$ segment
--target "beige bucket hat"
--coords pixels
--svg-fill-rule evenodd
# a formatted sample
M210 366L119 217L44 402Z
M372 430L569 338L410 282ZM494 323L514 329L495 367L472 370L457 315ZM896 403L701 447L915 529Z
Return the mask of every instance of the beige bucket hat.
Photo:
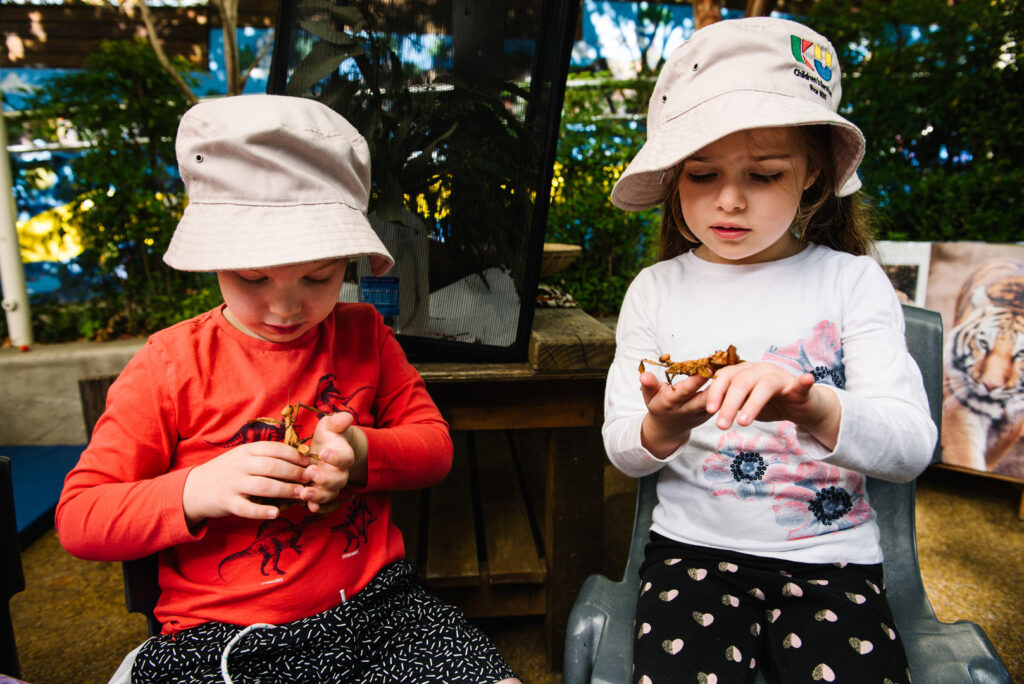
M330 108L311 99L276 95L241 95L200 102L185 113L179 125L176 147L179 169L188 194L188 203L163 259L172 268L187 271L214 271L259 268L332 258L368 256L374 276L386 272L395 262L366 219L370 186L370 156L366 141L350 123Z
M648 109L647 140L614 186L610 198L617 207L635 212L660 205L673 167L705 146L731 133L752 128L830 124L837 175L835 195L847 196L862 186L855 172L864 154L865 140L859 128L837 113L841 97L841 74L836 51L826 38L802 24L780 18L754 17L720 21L696 31L691 38L673 52L660 72Z

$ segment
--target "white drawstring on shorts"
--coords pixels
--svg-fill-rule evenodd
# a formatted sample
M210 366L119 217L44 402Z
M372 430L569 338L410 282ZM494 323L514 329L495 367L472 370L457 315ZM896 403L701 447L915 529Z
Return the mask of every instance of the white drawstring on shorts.
M221 673L224 684L234 684L230 676L228 670L228 659L231 650L238 641L251 632L258 629L276 628L276 625L265 623L255 623L239 631L227 644L223 650L221 656Z

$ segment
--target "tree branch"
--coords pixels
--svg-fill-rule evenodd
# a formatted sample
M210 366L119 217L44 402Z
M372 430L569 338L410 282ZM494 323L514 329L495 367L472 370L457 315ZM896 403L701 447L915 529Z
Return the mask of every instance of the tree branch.
M267 54L273 44L273 39L266 41L252 62L241 76L240 85L240 92L243 91L249 77L253 70Z
M165 53L161 42L158 37L152 17L145 0L123 0L120 5L122 10L130 17L133 8L138 7L140 11L146 30L148 40L155 53L160 64L168 73L189 102L193 105L198 103L199 99L189 86L181 75L174 67Z

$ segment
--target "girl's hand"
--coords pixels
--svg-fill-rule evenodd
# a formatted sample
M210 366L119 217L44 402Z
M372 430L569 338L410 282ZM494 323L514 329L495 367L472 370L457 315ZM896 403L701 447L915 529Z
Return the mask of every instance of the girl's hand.
M645 372L640 375L641 389L648 412L641 425L641 444L658 459L666 458L689 439L690 430L708 419L709 414L705 406L705 393L699 390L708 381L698 375L679 379L672 386L660 381L653 373Z
M816 385L813 376L809 373L794 375L770 363L753 363L749 362L720 369L715 375L707 391L706 406L707 413L717 413L716 426L723 430L730 428L734 421L741 426L750 425L754 420L769 421L788 420L805 429L828 449L835 448L841 414L841 406L835 393Z
M279 512L276 506L253 502L252 497L285 498L298 499L300 487L295 483L304 481L303 474L310 462L309 457L300 455L296 449L280 442L261 441L238 446L191 470L186 479L182 497L183 510L190 528L194 528L207 519L234 515L245 518L260 519L275 518Z
M365 484L367 477L367 445L365 433L357 426L353 425L353 415L347 412L340 412L322 417L315 428L310 451L318 456L320 461L314 461L305 469L303 482L308 483L298 492L298 498L306 503L312 513L318 512L321 505L335 499L350 482Z

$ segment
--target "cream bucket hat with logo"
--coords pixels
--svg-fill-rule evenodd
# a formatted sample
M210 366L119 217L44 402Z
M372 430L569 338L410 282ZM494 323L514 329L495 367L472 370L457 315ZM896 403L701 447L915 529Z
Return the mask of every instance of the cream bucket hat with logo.
M830 125L837 174L835 195L850 195L862 186L855 172L864 154L865 140L859 128L837 113L841 97L841 75L836 51L825 37L799 23L779 18L755 17L720 21L698 30L670 56L659 75L649 104L647 140L610 192L612 202L623 210L640 211L661 204L672 168L708 144L737 131L756 128L824 124Z
M350 123L327 106L310 99L275 95L241 95L200 102L185 113L179 125L176 148L179 169L188 194L188 203L163 259L172 268L187 271L215 271L259 268L339 257L368 256L374 276L386 272L395 262L366 219L370 186L370 157L366 141Z

